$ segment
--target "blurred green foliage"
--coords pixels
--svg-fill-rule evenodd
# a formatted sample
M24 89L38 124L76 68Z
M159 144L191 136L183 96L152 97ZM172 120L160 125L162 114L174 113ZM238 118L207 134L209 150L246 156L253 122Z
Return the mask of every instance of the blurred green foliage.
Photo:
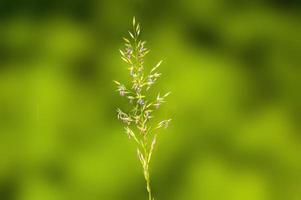
M115 116L115 105L125 105L114 92L113 79L125 79L128 73L119 57L118 50L134 16L142 23L143 36L148 42L148 47L152 50L147 60L149 68L160 59L165 59L162 68L163 76L157 87L170 89L173 93L159 115L172 114L173 122L170 129L160 136L152 165L153 189L159 200L301 200L301 119L301 38L300 1L294 0L285 1L277 0L252 1L238 0L181 0L177 1L115 0L100 1L92 0L27 0L1 0L0 9L0 199L7 200L136 200L147 199L144 182L133 144L128 140Z

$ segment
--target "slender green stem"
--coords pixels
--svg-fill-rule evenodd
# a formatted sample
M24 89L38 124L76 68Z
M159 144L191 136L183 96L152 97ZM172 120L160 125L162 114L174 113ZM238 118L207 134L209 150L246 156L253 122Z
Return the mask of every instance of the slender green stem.
M146 182L146 187L148 192L149 200L153 200L152 196L150 180L149 165L148 159L149 155L149 153L147 149L147 140L145 136L144 138L144 142L143 146L145 162L143 166L144 171L144 175Z
M147 165L144 170L146 183L147 187L148 195L149 196L149 200L153 200L152 195L150 183L150 179L148 165Z

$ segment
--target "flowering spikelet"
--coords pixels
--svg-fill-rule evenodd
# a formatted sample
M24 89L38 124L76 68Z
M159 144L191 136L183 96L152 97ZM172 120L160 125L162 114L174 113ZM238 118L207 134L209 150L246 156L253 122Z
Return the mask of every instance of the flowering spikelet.
M155 109L159 109L161 105L165 102L166 97L170 95L170 91L161 97L160 92L155 99L151 100L147 99L149 90L162 75L158 71L159 66L162 64L162 60L157 63L149 72L146 72L145 67L144 58L150 51L145 47L146 42L140 40L140 26L133 17L133 30L129 32L129 38L123 38L125 45L124 49L120 50L121 58L128 66L130 81L127 86L117 81L114 81L117 86L117 91L119 95L127 99L132 107L128 112L124 112L117 108L117 118L125 124L125 131L128 137L134 140L137 146L137 154L143 168L143 172L146 182L146 186L149 196L149 200L153 200L150 184L149 166L157 139L157 129L163 128L167 128L171 120L170 118L159 122L155 128L152 128L149 124L150 120L153 119L153 113Z

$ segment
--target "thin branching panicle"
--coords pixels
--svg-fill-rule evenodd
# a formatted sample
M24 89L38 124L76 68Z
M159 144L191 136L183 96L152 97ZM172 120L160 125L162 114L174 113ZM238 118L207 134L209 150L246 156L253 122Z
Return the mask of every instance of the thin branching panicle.
M131 31L129 31L129 38L123 38L125 45L124 49L120 50L121 58L126 64L127 62L130 79L126 85L114 80L117 87L117 91L119 95L127 99L131 106L131 108L127 113L118 108L117 111L117 118L123 122L126 135L136 143L137 149L137 155L143 169L144 177L146 181L146 187L149 196L149 200L154 200L151 189L150 182L150 174L149 169L151 160L157 139L158 129L163 128L167 128L171 120L172 119L165 119L158 123L153 128L150 124L150 122L153 118L153 112L158 109L164 103L167 96L169 96L170 92L167 93L162 96L158 92L155 99L151 100L149 98L150 94L148 94L149 90L161 76L161 74L158 69L162 62L162 60L159 62L146 73L144 59L149 52L145 45L146 42L140 40L140 25L134 17L132 23L133 26Z

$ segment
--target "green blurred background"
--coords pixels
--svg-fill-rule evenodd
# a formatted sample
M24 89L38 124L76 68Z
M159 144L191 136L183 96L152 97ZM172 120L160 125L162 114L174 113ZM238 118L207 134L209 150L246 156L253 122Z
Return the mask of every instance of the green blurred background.
M142 23L142 34L152 52L147 58L147 66L152 67L160 59L165 59L161 69L163 75L157 86L163 93L171 90L172 94L157 117L173 117L172 126L160 135L152 166L152 181L157 200L301 200L301 194L301 65L301 3L297 0L180 0L176 1L168 0L105 0L0 0L0 200L140 200L147 199L142 172L135 151L135 147L123 132L122 126L116 119L115 106L126 106L116 93L112 80L127 80L126 66L120 59L118 50L123 44L122 38L130 27L133 15Z

